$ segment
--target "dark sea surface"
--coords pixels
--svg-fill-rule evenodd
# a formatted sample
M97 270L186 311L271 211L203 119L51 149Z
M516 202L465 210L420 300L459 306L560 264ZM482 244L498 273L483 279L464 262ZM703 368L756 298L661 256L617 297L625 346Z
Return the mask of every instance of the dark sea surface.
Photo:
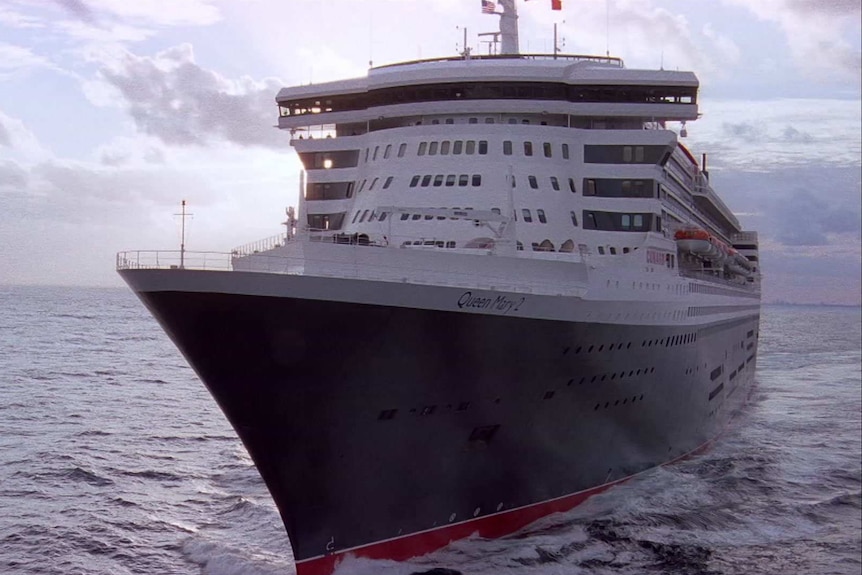
M289 575L295 573L288 541L275 507L246 452L211 397L144 307L125 289L0 287L0 574L126 574ZM468 575L525 575L675 573L711 575L795 573L857 575L862 571L862 317L858 308L764 306L755 390L749 405L707 452L677 464L653 470L595 497L574 511L547 518L518 534L501 540L468 539L408 564L359 560L344 563L337 575L404 575L443 566Z

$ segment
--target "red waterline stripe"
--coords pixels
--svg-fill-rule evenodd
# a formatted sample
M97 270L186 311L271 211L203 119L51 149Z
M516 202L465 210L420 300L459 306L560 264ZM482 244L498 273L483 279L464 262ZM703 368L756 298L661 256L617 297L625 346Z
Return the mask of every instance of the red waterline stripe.
M565 512L575 507L591 496L597 494L637 476L655 469L651 467L635 474L586 490L547 501L493 514L487 516L371 544L342 551L335 554L296 561L297 575L331 575L342 560L349 555L371 559L383 559L402 561L438 550L454 541L466 538L476 533L480 536L491 539L511 534L541 518L557 512ZM688 452L657 466L667 466L702 453L725 431L735 417L731 417L714 437Z
M474 534L491 539L510 534L551 513L568 511L588 498L630 478L630 476L600 486L552 500L449 525L340 552L335 554L296 562L297 575L330 575L341 561L348 555L372 559L385 559L400 561L426 554L444 547L454 541L468 537Z

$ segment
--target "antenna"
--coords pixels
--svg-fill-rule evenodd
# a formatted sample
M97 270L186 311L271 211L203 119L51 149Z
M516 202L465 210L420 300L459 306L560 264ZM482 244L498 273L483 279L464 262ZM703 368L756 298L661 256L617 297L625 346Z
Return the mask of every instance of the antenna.
M369 8L369 25L368 46L369 60L368 62L369 68L373 68L373 8Z
M609 25L610 21L609 12L609 0L605 0L606 8L606 57L609 57Z
M181 217L181 238L180 261L180 269L184 269L185 240L185 221L187 217L191 217L193 214L186 212L186 200L182 200L181 205L181 214L174 214Z

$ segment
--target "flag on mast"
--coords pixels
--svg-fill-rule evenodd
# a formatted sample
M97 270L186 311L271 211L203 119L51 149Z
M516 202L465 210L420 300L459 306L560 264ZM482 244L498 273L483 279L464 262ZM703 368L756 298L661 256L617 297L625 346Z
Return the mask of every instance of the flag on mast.
M489 0L481 0L482 9L482 13L487 14L495 14L496 5L493 1Z
M562 10L562 0L551 0L551 6L552 10L558 10L556 11ZM523 0L526 1L530 1L528 0Z

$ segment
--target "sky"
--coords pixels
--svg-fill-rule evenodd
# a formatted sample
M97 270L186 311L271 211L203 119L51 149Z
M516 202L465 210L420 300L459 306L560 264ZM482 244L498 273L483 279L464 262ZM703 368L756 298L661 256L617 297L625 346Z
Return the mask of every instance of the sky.
M280 87L366 75L368 67L413 59L453 55L462 50L465 28L469 48L487 54L477 33L497 30L497 17L482 14L478 0L31 0L0 0L0 284L122 286L114 268L118 250L179 249L181 200L188 201L186 248L219 252L282 232L285 207L297 204L300 165L285 133L277 130L276 92ZM550 11L550 0L519 1L521 52L551 52L555 22L563 53L621 56L628 67L692 70L700 77L700 120L688 123L685 143L697 157L707 152L712 184L745 227L760 232L764 302L858 304L862 303L862 12L859 0L563 0L563 11Z

